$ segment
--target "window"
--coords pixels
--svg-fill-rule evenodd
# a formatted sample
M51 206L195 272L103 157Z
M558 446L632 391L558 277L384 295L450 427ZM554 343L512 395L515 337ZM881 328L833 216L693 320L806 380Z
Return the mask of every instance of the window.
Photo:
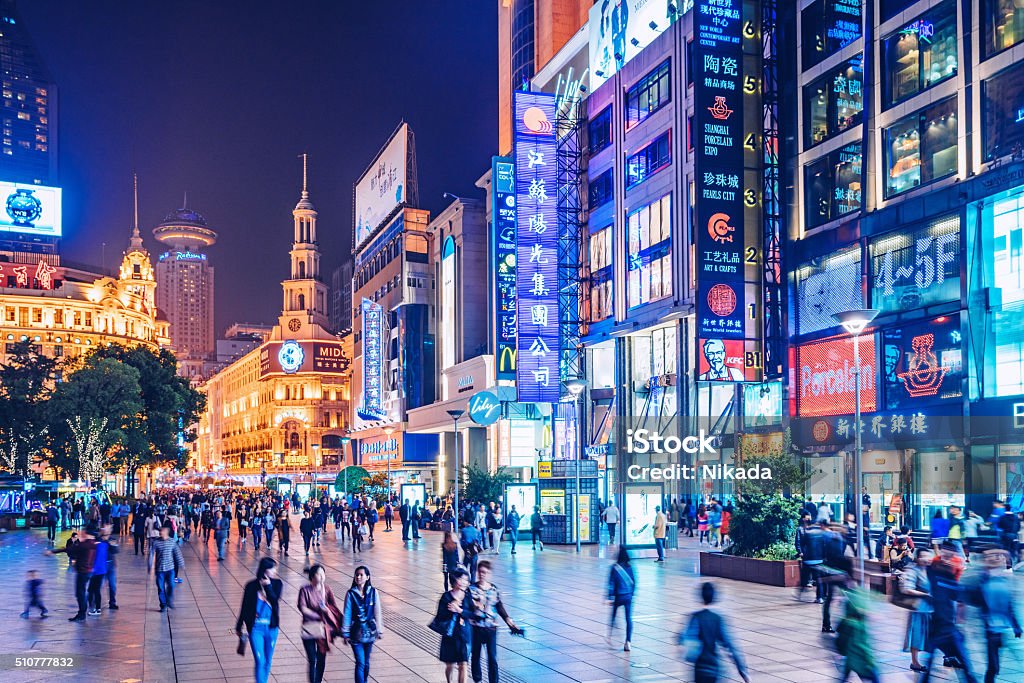
M885 108L895 104L955 75L958 67L956 34L957 30L956 5L948 0L884 39L882 49L884 82L883 95Z
M593 155L610 145L611 141L611 115L612 107L609 106L592 118L588 124L588 137L589 145L588 150L590 155Z
M589 238L589 297L590 311L587 319L593 323L609 317L613 314L613 285L612 274L613 254L612 238L613 230L612 226L608 226L591 234Z
M885 192L887 199L918 186L955 173L957 169L956 97L954 96L898 121L892 126L884 130L884 136L887 178Z
M860 143L852 143L806 165L804 179L806 215L806 228L813 228L829 222L849 213L860 210L862 190L861 184L862 158Z
M980 0L981 16L979 17L983 32L982 47L983 56L987 58L1010 47L1024 40L1024 4L1018 0Z
M626 159L627 188L634 187L659 171L669 166L671 162L671 131L667 131L635 154Z
M671 195L666 195L660 199L629 214L627 219L628 241L628 306L631 308L670 296L672 292L671 233Z
M1024 63L1018 63L983 82L983 143L986 160L1001 157L1013 152L1015 148L1024 144Z
M601 206L611 200L613 196L613 169L609 169L589 182L589 199L588 206L591 211Z
M803 88L804 104L804 137L805 147L809 148L828 139L838 133L860 123L862 107L863 70L862 56L858 55Z
M980 269L984 275L983 280L972 282L972 288L992 288L991 309L984 312L989 321L984 347L984 393L986 397L1024 394L1024 337L1021 330L1021 321L1024 314L1024 194L1019 189L985 205L982 215L979 253L984 261Z
M666 61L645 76L626 92L626 128L630 129L641 122L670 101L671 97L669 61Z
M861 0L818 0L801 11L802 53L802 69L806 70L853 42L861 36L861 15L860 8Z

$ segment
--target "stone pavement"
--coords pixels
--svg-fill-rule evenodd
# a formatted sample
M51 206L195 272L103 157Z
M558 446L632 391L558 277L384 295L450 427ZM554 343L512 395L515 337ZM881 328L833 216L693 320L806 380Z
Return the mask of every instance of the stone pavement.
M77 654L81 665L67 672L2 670L0 682L69 680L87 682L155 683L252 680L252 657L235 655L236 637L231 634L245 583L251 579L258 559L250 544L241 552L233 536L227 561L217 563L213 541L207 546L195 537L183 547L187 567L175 594L176 609L162 614L157 609L156 589L142 556L135 557L126 536L118 572L118 611L87 618L85 625L66 621L74 613L73 578L64 556L45 557L45 531L13 531L0 536L0 566L7 581L9 598L0 605L0 654ZM587 546L579 557L572 548L548 547L542 553L521 542L516 556L504 542L494 576L512 616L528 632L525 639L499 634L501 683L547 683L693 680L676 641L686 615L698 608L697 550L687 538L663 565L653 563L650 552L637 553L638 592L634 607L635 632L630 653L623 652L621 616L613 647L604 640L609 609L604 600L609 563L608 547ZM310 559L328 566L327 578L340 600L357 565L366 563L383 598L385 635L372 652L371 678L378 683L443 682L443 665L436 659L438 637L426 628L443 588L438 533L425 532L421 540L402 545L400 532L377 531L377 541L355 555L334 540L332 528ZM757 683L838 681L837 657L820 631L819 606L795 600L791 590L716 579L722 611ZM272 669L272 681L304 681L306 672L296 600L307 562L298 533L293 533L292 554L281 558L280 575L285 585L281 614L282 625ZM907 612L879 600L871 615L872 635L884 682L912 681L908 654L901 652ZM19 620L24 572L33 567L41 572L50 619ZM1024 682L1023 642L1011 639L1003 653L1002 683ZM326 681L352 680L352 653L339 642L328 656ZM968 639L979 676L984 673L984 654L974 610L969 610ZM724 663L725 680L739 680L731 662ZM955 680L952 670L937 668L937 680ZM842 604L834 605L834 615L842 615Z

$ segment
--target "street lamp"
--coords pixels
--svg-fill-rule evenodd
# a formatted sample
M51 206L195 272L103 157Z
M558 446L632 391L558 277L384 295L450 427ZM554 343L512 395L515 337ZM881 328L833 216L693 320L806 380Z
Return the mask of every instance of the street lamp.
M454 515L453 526L454 530L458 531L458 520L460 515L459 508L460 459L460 441L458 429L458 423L461 417L465 414L465 410L459 409L452 409L446 411L452 418L454 422L455 454L454 472L455 476L453 500L453 511Z
M320 466L319 455L320 444L311 444L311 448L313 449L314 459L313 466L312 485L312 489L315 494L317 488L319 469Z
M565 382L565 386L572 398L573 402L577 448L575 473L576 477L574 503L574 528L576 539L576 551L581 553L580 515L579 502L581 491L581 466L583 453L582 430L582 421L579 411L579 398L587 386L587 381L582 379L570 379Z
M859 575L858 579L862 586L864 582L864 541L863 516L861 508L857 503L860 499L860 490L862 482L861 392L861 367L859 347L859 337L880 312L873 309L856 309L834 314L833 318L852 336L854 348L855 412L854 429L855 433L854 478L853 497L857 539L856 549L857 565Z
M385 450L387 457L387 485L388 493L387 491L388 501L390 501L392 497L391 474L391 455L389 451ZM382 430L389 441L396 428L391 425L385 425Z
M347 487L347 457L346 450L352 438L346 435L341 437L340 441L342 446L342 454L343 466L342 475L345 499L347 500L347 496L348 492Z

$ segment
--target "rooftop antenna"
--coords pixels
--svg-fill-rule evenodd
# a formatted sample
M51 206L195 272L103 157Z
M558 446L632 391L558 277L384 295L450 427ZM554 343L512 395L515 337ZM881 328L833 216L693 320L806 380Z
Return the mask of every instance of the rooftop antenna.
M130 241L130 245L135 248L141 247L142 243L142 239L139 230L138 192L137 173L133 171L133 227Z
M303 163L302 198L307 199L308 198L307 183L307 171L308 153L304 153L298 156L302 157Z

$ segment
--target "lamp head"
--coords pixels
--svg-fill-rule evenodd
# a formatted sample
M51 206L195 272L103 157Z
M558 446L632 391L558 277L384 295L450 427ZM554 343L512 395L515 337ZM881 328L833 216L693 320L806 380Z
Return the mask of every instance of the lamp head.
M465 410L459 409L452 409L446 411L453 420L457 420L462 418L465 413Z
M584 391L588 384L587 380L579 379L570 379L564 383L567 390L571 396L576 397L580 395Z
M852 336L859 336L864 330L875 318L880 311L873 309L856 309L852 310L833 314L833 319L837 322Z
M390 437L395 431L395 427L391 425L386 425L382 427L382 430L385 435Z

